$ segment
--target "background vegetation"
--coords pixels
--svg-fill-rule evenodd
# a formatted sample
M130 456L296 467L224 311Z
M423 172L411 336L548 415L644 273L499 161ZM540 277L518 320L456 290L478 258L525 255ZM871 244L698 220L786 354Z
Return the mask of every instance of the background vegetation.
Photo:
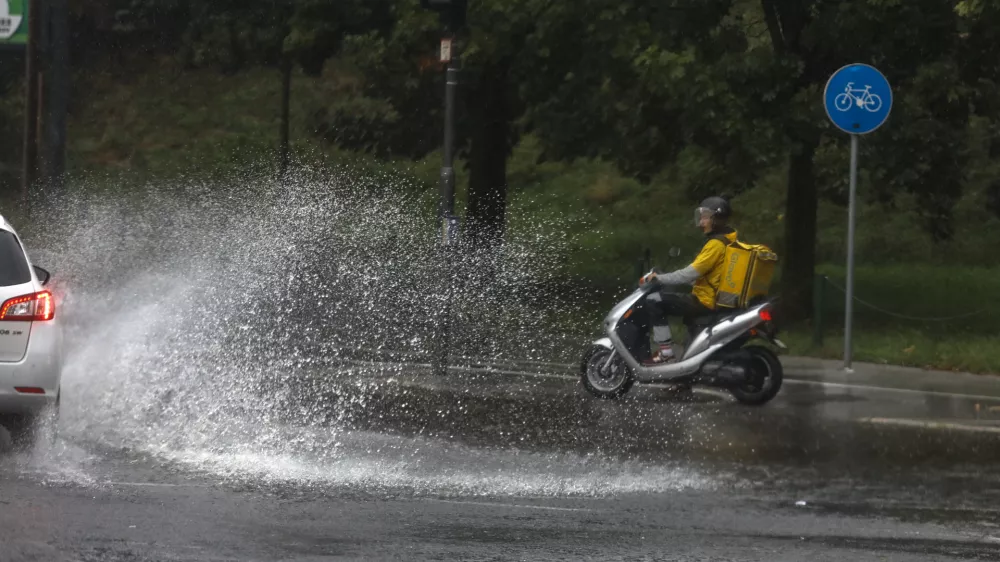
M826 78L851 61L873 64L886 74L897 96L887 125L862 139L858 226L857 359L1000 373L1000 352L992 342L1000 329L1000 263L992 252L1000 244L1000 104L997 88L1000 8L987 1L903 0L632 0L470 0L467 30L460 35L462 58L459 199L467 230L483 245L499 244L510 229L564 228L576 244L563 265L597 300L576 319L593 323L606 305L635 282L636 264L648 249L651 263L669 267L668 248L678 246L690 257L701 243L691 224L691 207L705 194L731 195L743 239L773 245L782 257L783 319L795 352L840 357L846 229L847 137L828 124L820 100ZM74 0L69 166L73 175L143 178L215 176L277 163L282 65L292 65L292 151L295 161L362 167L423 194L428 214L435 211L440 158L442 71L435 54L441 24L415 0L188 1L184 0ZM10 205L19 184L23 60L7 52L0 67L1 190ZM827 331L824 346L812 347L814 274L831 280L820 299Z

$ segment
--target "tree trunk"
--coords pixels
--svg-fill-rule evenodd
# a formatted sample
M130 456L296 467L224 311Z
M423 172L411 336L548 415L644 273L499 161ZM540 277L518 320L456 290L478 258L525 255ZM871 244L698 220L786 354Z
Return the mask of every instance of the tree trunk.
M468 238L475 248L485 249L497 246L502 242L505 230L507 195L507 182L506 169L510 135L509 108L507 97L507 64L502 64L495 67L484 69L481 82L472 94L474 117L471 138L468 206L466 219Z
M796 124L790 124L786 129L793 141L797 141L790 154L785 217L785 243L780 306L783 319L792 322L807 318L811 315L813 295L813 278L815 273L817 228L817 193L814 169L814 158L820 137L815 130L796 131ZM775 53L780 58L790 54L796 56L804 64L803 72L791 95L795 94L822 80L815 55L802 45L802 35L809 19L809 4L798 0L760 0Z
M787 321L796 321L808 318L812 310L813 286L816 258L817 218L817 193L814 169L814 157L819 139L814 137L800 142L790 155L785 220L785 232L784 265L782 271L782 316Z

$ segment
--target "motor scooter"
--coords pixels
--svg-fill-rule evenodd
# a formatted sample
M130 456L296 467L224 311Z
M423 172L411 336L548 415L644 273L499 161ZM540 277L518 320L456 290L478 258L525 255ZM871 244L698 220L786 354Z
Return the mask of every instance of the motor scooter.
M650 355L647 333L642 325L645 315L636 311L646 304L646 296L660 288L653 283L637 289L614 306L602 323L606 336L593 342L583 356L580 369L582 385L594 396L605 399L616 399L626 394L636 382L641 384L666 383L684 387L705 386L727 389L739 402L750 405L763 405L778 395L783 379L783 369L777 354L771 348L786 350L785 344L778 339L772 316L772 299L763 299L744 309L720 310L704 316L685 319L689 338L679 350L675 347L675 359L667 363L648 365L642 364Z

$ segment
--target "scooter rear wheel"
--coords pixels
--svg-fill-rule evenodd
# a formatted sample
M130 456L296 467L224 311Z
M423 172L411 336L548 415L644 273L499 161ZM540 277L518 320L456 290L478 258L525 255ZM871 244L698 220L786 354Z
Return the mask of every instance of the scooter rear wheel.
M581 364L581 380L584 387L590 394L602 399L617 399L626 394L635 382L634 375L629 367L620 356L616 356L606 370L602 369L612 351L602 346L594 345L584 354Z
M747 365L749 380L743 386L730 389L731 394L741 403L749 405L762 405L773 399L781 389L783 378L783 368L776 354L764 347L758 346L748 346L742 349L750 353L751 358Z

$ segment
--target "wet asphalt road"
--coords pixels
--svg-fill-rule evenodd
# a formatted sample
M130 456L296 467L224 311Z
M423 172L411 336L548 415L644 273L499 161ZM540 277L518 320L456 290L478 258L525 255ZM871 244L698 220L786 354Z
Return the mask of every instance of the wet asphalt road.
M488 478L496 472L489 455L572 455L632 466L677 468L701 484L630 491L532 494L394 487L357 481L261 480L248 471L220 473L170 461L150 452L116 448L85 435L64 435L51 451L43 445L0 458L0 561L151 561L403 559L525 560L1000 560L1000 433L996 432L1000 399L791 383L773 403L762 408L745 408L714 392L682 396L656 386L637 388L622 402L598 401L583 395L574 381L558 377L448 376L370 372L320 376L287 394L289 432L335 427L362 435L389 435L405 441L418 438L429 460L451 445L485 453L467 458L466 471ZM323 407L292 408L312 402ZM952 425L930 426L928 420Z

